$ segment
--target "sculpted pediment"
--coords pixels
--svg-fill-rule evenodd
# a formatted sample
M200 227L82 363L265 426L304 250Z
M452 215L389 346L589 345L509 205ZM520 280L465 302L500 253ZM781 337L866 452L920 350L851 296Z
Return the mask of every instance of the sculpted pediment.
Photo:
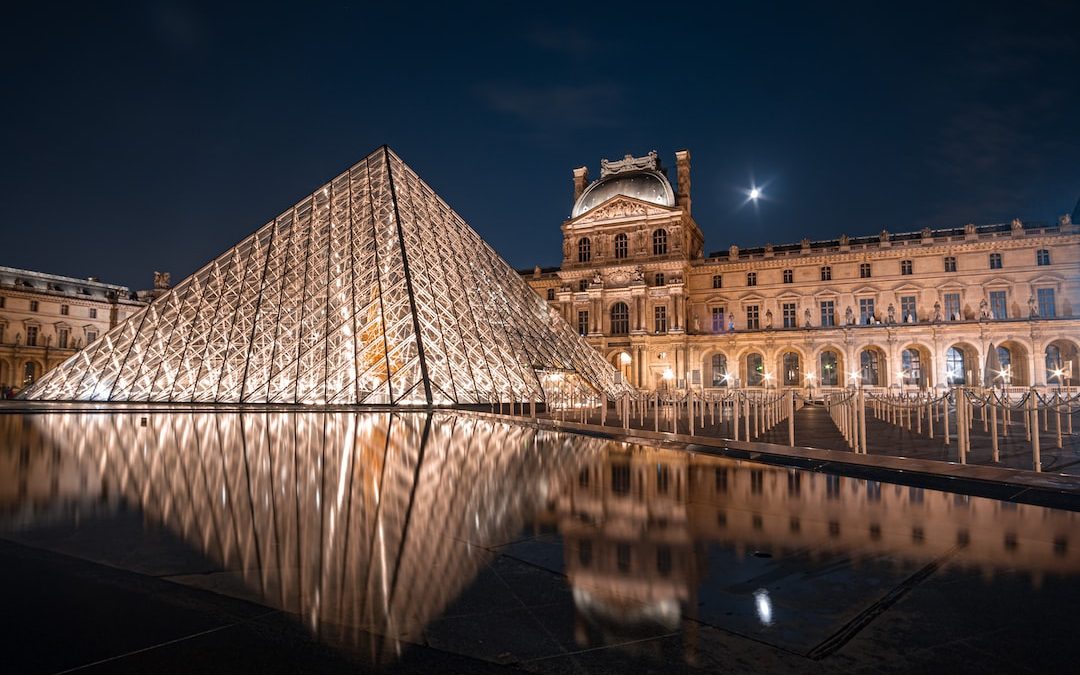
M573 220L573 224L584 223L591 223L604 220L612 220L624 218L640 218L655 215L668 215L678 210L674 208L661 206L623 195L616 195L594 208L582 214Z

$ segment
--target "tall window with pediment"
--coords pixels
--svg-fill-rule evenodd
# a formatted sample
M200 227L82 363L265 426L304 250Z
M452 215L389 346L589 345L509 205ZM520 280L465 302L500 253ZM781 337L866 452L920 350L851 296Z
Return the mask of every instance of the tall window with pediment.
M653 255L665 255L668 251L668 235L665 229L660 228L654 231L652 235L653 245Z

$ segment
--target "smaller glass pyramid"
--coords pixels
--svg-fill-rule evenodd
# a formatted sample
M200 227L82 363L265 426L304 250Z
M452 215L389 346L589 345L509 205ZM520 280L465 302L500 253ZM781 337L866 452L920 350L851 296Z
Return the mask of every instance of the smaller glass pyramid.
M384 146L304 199L53 370L21 395L32 400L234 403L441 405L545 400L542 372L569 371L594 391L617 397L624 389L614 369L561 319L489 246L392 151Z

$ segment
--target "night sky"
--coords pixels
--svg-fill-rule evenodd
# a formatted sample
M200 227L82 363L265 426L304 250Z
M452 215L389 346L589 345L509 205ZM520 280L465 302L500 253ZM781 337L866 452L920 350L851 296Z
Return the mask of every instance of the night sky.
M465 10L448 3L308 3L277 9L267 2L240 8L218 3L22 3L5 11L3 69L0 264L148 288L154 270L171 271L176 282L383 143L388 143L516 268L560 263L560 226L571 208L571 168L585 164L596 177L601 159L658 150L673 180L674 151L691 149L694 215L705 233L707 251L797 240L1010 220L1051 221L1075 208L1080 188L1080 2L1064 0L1007 5L883 3L778 5L748 1L697 14L690 3L515 3ZM751 181L768 197L756 209L743 203Z

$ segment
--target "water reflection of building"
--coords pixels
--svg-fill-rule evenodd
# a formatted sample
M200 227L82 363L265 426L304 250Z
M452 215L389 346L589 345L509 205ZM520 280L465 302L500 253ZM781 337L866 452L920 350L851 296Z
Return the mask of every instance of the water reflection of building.
M198 413L130 414L0 415L0 438L15 441L0 448L0 527L26 528L54 520L55 514L125 502L228 570L240 570L244 584L266 604L298 615L312 631L328 641L358 648L376 661L391 660L403 650L403 643L420 641L422 629L456 599L493 555L481 546L512 540L528 516L545 504L551 486L603 443L455 415L315 413L202 414Z
M1004 570L1025 572L1037 586L1044 575L1075 574L1080 568L1080 554L1075 540L1080 514L879 482L760 465L678 451L638 447L598 455L560 485L548 509L537 516L538 523L556 527L565 539L565 563L579 618L577 636L582 645L623 642L645 628L683 629L689 641L698 587L705 578L705 548L715 543L732 549L739 555L787 556L798 551L821 559L841 554L858 564L861 559L887 559L900 564L944 559L942 565L981 570L987 577Z

